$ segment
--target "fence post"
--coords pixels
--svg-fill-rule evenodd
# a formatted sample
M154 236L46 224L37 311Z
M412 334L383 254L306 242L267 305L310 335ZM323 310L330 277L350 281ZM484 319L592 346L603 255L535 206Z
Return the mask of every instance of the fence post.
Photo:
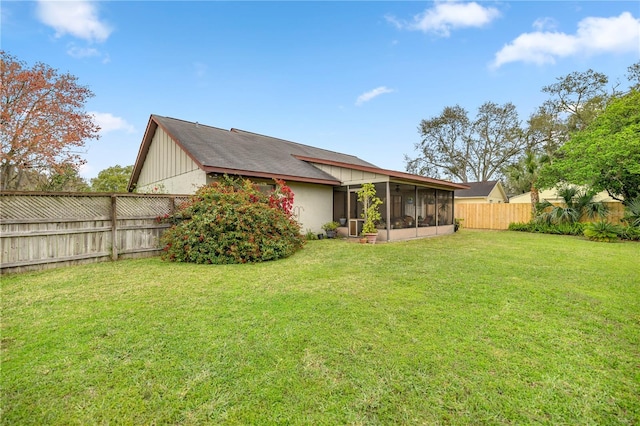
M118 259L117 235L117 198L114 193L111 196L111 210L112 232L112 254L111 256L114 261Z

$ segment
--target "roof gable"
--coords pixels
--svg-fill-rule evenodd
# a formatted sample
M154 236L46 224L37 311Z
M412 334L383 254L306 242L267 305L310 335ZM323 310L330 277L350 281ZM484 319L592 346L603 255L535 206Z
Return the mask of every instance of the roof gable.
M458 190L455 191L455 198L476 197L485 197L489 196L496 186L501 183L498 181L487 181L483 182L467 182L466 184L470 189Z

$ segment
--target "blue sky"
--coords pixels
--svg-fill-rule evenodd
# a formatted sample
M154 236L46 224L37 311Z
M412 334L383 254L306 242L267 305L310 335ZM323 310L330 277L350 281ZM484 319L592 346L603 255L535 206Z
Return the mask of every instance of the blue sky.
M2 1L1 48L31 65L39 61L76 76L96 94L86 105L102 128L100 139L87 144L82 176L90 178L109 166L134 164L150 114L158 114L228 129L232 127L355 155L386 169L404 170L404 155L417 156L413 146L421 140L417 130L420 120L438 115L444 107L459 104L473 114L486 101L515 103L523 121L547 98L540 88L571 72L595 69L623 82L627 67L640 59L640 3L634 1L390 2L324 2L110 1Z

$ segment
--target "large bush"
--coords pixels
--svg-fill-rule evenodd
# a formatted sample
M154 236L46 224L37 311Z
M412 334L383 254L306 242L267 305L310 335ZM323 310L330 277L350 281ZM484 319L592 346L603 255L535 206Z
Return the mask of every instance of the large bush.
M261 192L257 186L250 181L230 178L226 176L219 181L200 188L194 196L173 215L162 218L174 225L162 235L161 242L164 247L162 258L166 260L197 263L223 264L257 262L280 259L289 256L302 247L304 241L299 225L292 217L293 191L282 181L276 180L276 189L268 193Z

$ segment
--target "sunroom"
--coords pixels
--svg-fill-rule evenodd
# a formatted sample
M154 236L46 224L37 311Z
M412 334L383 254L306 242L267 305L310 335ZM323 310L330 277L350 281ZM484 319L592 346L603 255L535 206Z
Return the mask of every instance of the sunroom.
M358 192L364 183L374 183L376 194L382 201L379 209L382 217L377 225L378 231L377 241L394 241L454 233L454 189L468 189L466 185L391 170L342 164L335 162L301 157L341 181L341 185L333 188L333 220L342 224L337 233L343 236L352 237L360 237L364 221L363 214L363 205L358 199Z
M403 240L436 235L454 233L454 212L453 191L395 181L374 183L377 195L382 201L380 211L382 218L377 225L378 231L377 241L386 241ZM348 185L334 188L334 220L340 223L339 234L344 236L357 237L361 235L363 223L363 204L358 200L357 193L362 185Z

